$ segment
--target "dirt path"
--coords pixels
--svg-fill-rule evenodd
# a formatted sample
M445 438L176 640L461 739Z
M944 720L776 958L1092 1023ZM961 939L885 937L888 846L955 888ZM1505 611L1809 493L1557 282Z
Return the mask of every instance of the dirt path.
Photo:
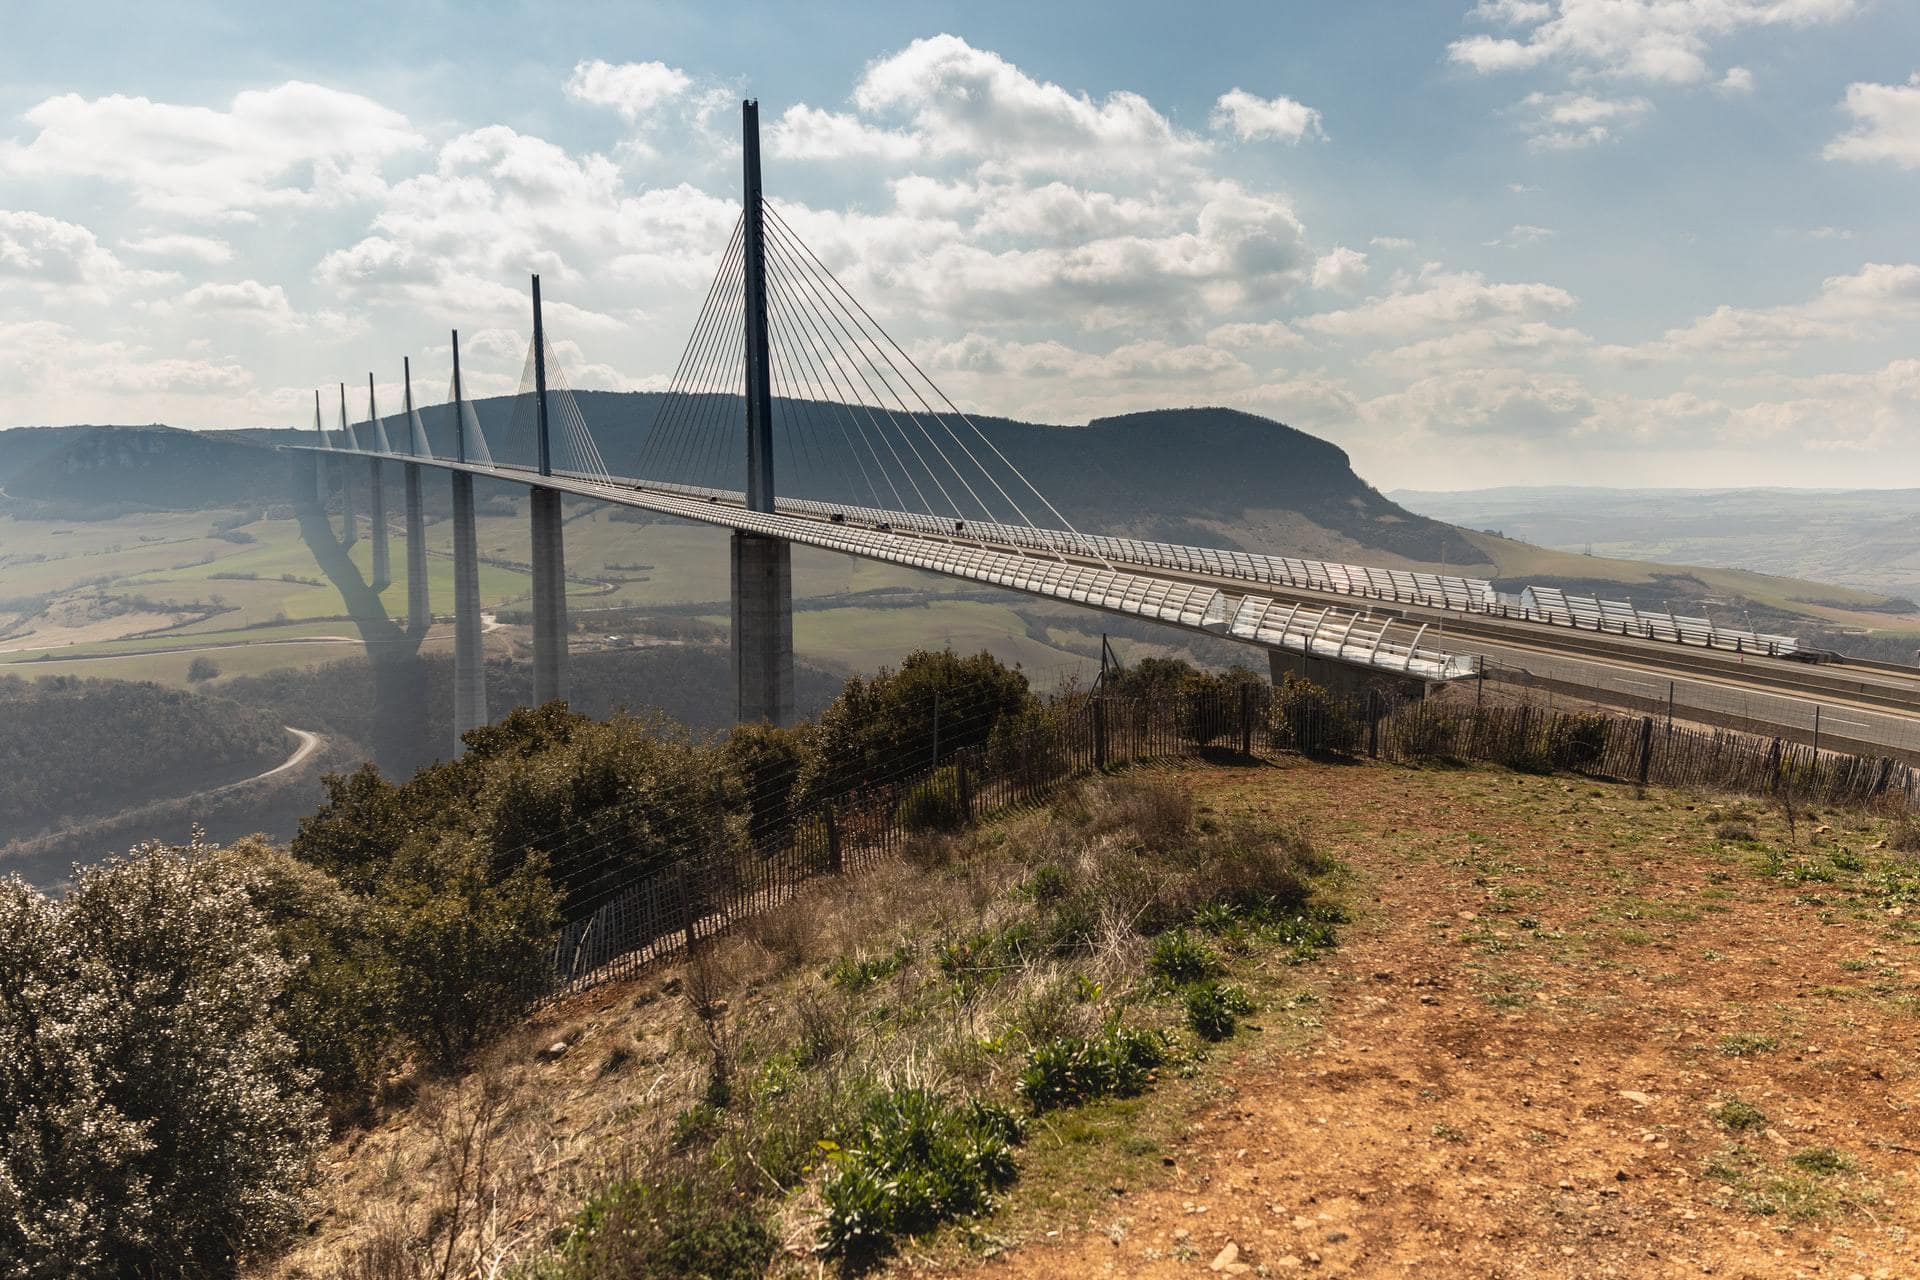
M289 732L295 735L299 740L297 747L287 759L273 768L247 778L204 791L191 794L183 799L191 800L228 793L297 769L309 759L324 743L325 739L318 734L290 726L282 726Z
M1023 1246L963 1272L986 1277L1273 1275L1484 1277L1920 1277L1920 930L1920 867L1906 881L1882 876L1868 836L1801 816L1795 845L1774 814L1734 815L1762 838L1747 846L1714 839L1728 811L1683 796L1503 774L1298 766L1197 780L1217 807L1247 805L1298 817L1354 870L1349 894L1360 914L1333 960L1298 972L1304 995L1263 1015L1224 1070L1223 1099L1201 1109L1155 1186L1103 1188L1103 1210L1074 1223L1014 1218ZM1761 860L1785 844L1784 865Z

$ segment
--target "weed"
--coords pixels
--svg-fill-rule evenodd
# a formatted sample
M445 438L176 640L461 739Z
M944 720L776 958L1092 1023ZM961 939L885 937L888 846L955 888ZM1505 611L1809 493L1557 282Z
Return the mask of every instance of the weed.
M1019 1120L1005 1109L973 1100L957 1104L924 1087L906 1086L889 1091L868 1103L850 1151L823 1144L835 1165L822 1190L829 1211L821 1233L824 1250L859 1269L890 1252L897 1237L921 1233L949 1219L980 1213L991 1206L993 1193L1012 1183L1017 1173L1013 1150L1022 1137Z
M878 955L857 954L838 958L822 975L835 986L849 993L856 993L897 974L911 958L911 949L903 943L890 952Z
M1723 843L1751 843L1757 840L1757 834L1749 824L1741 821L1722 821L1713 828L1713 838Z
M1190 985L1184 993L1185 1012L1189 1027L1204 1040L1220 1041L1231 1037L1237 1029L1237 1018L1253 1011L1252 1001L1241 988L1208 980Z
M1451 1143L1464 1143L1466 1139L1465 1132L1445 1122L1437 1122L1432 1126L1430 1131L1433 1137Z
M1768 1123L1766 1115L1755 1107L1737 1098L1730 1098L1712 1110L1711 1114L1716 1123L1733 1132L1743 1132L1764 1128Z
M1203 941L1189 934L1182 927L1155 939L1148 958L1148 970L1164 989L1175 989L1216 976L1221 970L1220 962L1211 948Z
M561 1249L561 1276L568 1279L619 1275L637 1280L674 1280L695 1275L713 1280L758 1280L771 1262L779 1242L765 1219L752 1203L723 1187L689 1176L669 1176L657 1181L634 1179L614 1184L589 1200L576 1216Z
M1065 868L1054 862L1046 862L1035 868L1023 887L1028 896L1037 904L1051 904L1065 897L1071 888L1071 878Z
M1718 1050L1721 1055L1729 1057L1749 1057L1772 1050L1778 1046L1775 1038L1755 1033L1734 1033L1721 1038L1718 1044Z
M708 1101L701 1100L679 1113L673 1123L670 1140L674 1149L678 1151L709 1143L719 1134L723 1118L721 1109Z
M1842 1153L1831 1147L1820 1147L1807 1149L1794 1153L1789 1159L1794 1166L1806 1172L1824 1176L1830 1176L1851 1171L1854 1167L1854 1162Z
M1133 1096L1143 1091L1152 1080L1152 1071L1166 1061L1167 1047L1164 1037L1154 1032L1111 1025L1095 1038L1057 1037L1033 1049L1016 1087L1036 1113L1072 1105L1095 1098Z

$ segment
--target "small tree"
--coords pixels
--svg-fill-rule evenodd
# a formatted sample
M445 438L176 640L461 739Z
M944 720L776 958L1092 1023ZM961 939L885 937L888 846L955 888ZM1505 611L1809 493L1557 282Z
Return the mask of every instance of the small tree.
M151 844L81 873L70 895L57 906L29 901L16 880L0 896L5 1062L13 1065L3 1106L18 1113L1 1128L0 1257L8 1274L170 1277L232 1276L243 1256L278 1239L299 1222L311 1158L321 1134L307 1079L274 1013L289 970L242 888L197 842L183 850ZM77 1181L74 1155L93 1165Z

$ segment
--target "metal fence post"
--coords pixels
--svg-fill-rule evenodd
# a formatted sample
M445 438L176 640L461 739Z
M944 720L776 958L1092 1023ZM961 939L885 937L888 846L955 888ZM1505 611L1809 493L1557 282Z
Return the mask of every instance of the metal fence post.
M1642 717L1637 774L1638 784L1643 787L1648 783L1653 737L1653 722L1651 717Z
M1106 768L1108 752L1106 710L1105 699L1096 696L1092 701L1094 760L1095 769L1103 772Z
M825 827L828 856L828 868L830 873L837 875L842 873L844 868L840 834L836 817L835 805L829 804L825 810Z
M1252 752L1252 698L1253 690L1251 685L1243 684L1240 689L1240 751L1243 756L1250 756Z

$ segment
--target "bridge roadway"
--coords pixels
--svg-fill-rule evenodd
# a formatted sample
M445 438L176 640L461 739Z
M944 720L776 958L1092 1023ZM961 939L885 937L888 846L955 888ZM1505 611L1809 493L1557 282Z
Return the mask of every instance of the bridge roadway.
M1284 602L1371 612L1429 626L1425 642L1436 649L1482 658L1488 683L1536 688L1550 695L1665 716L1670 708L1676 720L1751 730L1803 742L1813 741L1817 708L1819 743L1834 749L1888 755L1920 765L1920 670L1883 664L1813 664L1439 608L1253 582L1223 575L1114 561L1113 568L1240 595L1250 592ZM632 481L540 476L530 468L497 463L490 467L440 459L328 449L334 456L372 456L563 489L577 495L652 509L670 515L730 526L732 513L698 511L701 505L739 509L739 501L726 498L698 502ZM982 539L894 529L891 537L969 548L987 547L1041 560L1055 557ZM780 517L854 530L818 513L783 510ZM1109 567L1098 557L1066 553L1057 558L1092 569Z

